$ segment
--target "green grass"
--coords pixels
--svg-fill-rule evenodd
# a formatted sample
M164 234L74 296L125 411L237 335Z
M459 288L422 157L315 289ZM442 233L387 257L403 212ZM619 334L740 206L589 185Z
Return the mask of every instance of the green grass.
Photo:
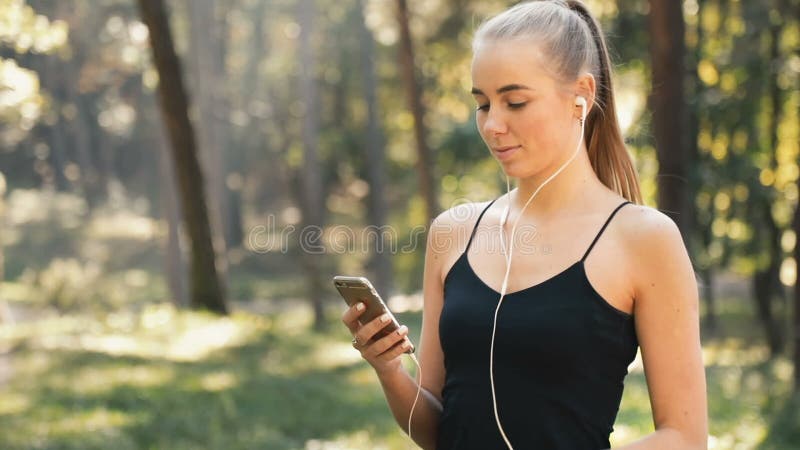
M0 449L23 449L408 449L410 444L393 421L373 371L349 345L349 334L334 317L342 310L331 305L331 328L325 333L311 333L308 308L290 308L277 315L265 316L239 312L226 319L200 313L175 311L170 305L154 305L135 312L119 312L103 316L82 315L64 316L0 328L0 375L4 364L11 368L11 377L0 385ZM705 339L712 448L789 449L800 437L798 400L789 400L791 366L785 357L767 362L763 346L735 337ZM626 377L626 387L612 442L615 447L637 439L653 429L644 375L636 368ZM402 313L398 318L411 327L411 336L419 336L419 313Z
M228 319L198 313L176 312L167 305L147 309L139 315L118 314L103 321L81 317L64 317L33 326L3 327L1 338L13 349L8 355L14 374L0 392L0 449L104 449L108 448L185 449L297 449L314 448L314 441L339 442L347 448L378 448L404 442L396 429L371 371L350 346L347 330L333 328L328 334L307 333L309 316L288 312L274 319L239 313Z

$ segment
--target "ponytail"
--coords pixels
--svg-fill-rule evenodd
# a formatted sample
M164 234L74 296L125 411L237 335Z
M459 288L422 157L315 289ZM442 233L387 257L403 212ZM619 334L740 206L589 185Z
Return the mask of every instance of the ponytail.
M638 176L631 157L624 142L618 122L611 78L611 65L605 40L598 24L580 0L567 0L568 8L577 13L588 26L597 51L597 77L596 106L591 109L586 120L585 137L589 159L598 178L608 187L630 201L638 204L642 203Z

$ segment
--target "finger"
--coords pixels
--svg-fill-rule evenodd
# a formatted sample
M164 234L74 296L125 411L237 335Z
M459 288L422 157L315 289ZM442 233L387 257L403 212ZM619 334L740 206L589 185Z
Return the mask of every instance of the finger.
M403 338L403 340L399 342L394 346L376 358L382 362L387 362L398 357L407 351L411 348L411 343L407 338Z
M381 315L357 329L355 335L359 342L366 343L370 341L376 333L391 323L391 319L390 314L386 313Z
M375 356L380 355L391 348L398 342L404 339L408 332L408 327L404 325L393 332L377 340L369 347L368 356Z
M352 334L355 334L359 327L358 319L363 313L365 309L363 302L358 302L345 310L341 317L342 322L345 324Z

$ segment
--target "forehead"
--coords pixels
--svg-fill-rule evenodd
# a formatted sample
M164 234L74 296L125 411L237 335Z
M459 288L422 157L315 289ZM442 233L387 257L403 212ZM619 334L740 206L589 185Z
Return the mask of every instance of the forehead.
M529 86L538 90L555 88L554 79L543 69L542 62L544 61L537 45L529 40L502 40L480 42L474 50L471 69L473 86L487 93L507 84L521 84Z

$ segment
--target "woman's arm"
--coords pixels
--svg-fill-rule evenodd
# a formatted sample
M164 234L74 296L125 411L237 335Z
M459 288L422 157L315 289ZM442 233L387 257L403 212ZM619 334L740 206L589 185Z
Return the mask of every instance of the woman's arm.
M636 330L640 346L656 432L620 449L626 450L691 449L706 449L708 432L706 382L699 331L698 292L693 268L678 228L670 218L657 210L640 206L629 213L626 222L627 242L631 242L630 249L635 298L634 309Z
M380 340L360 348L362 355L375 368L390 409L398 424L407 433L409 415L421 380L422 390L413 414L411 428L411 437L423 449L435 450L439 417L442 411L441 392L444 381L444 365L438 330L439 317L443 303L443 288L442 271L443 263L452 252L454 243L451 239L457 226L465 225L454 223L452 211L446 211L434 220L428 233L423 278L423 315L421 336L416 355L422 368L415 381L401 364L402 354L393 347L384 350ZM383 325L374 321L359 327L354 323L359 313L351 308L343 317L343 321L352 329L356 328L360 342L365 342Z
M408 434L408 422L409 414L417 392L418 384L405 370L401 369L390 373L379 375L380 380L389 406L395 419L404 431ZM438 433L438 422L442 409L441 402L423 387L419 399L414 410L412 420L411 437L423 450L435 450Z
M443 354L439 338L438 323L443 304L443 287L444 267L457 246L453 237L460 234L456 230L464 227L465 223L457 223L453 210L448 210L439 215L432 223L427 238L423 279L423 311L422 328L417 356L422 370L417 372L417 380L413 381L405 371L379 375L386 396L395 418L407 433L408 415L421 377L422 392L412 418L411 435L414 441L424 449L434 450L438 433L439 417L442 411L441 394L445 376Z

